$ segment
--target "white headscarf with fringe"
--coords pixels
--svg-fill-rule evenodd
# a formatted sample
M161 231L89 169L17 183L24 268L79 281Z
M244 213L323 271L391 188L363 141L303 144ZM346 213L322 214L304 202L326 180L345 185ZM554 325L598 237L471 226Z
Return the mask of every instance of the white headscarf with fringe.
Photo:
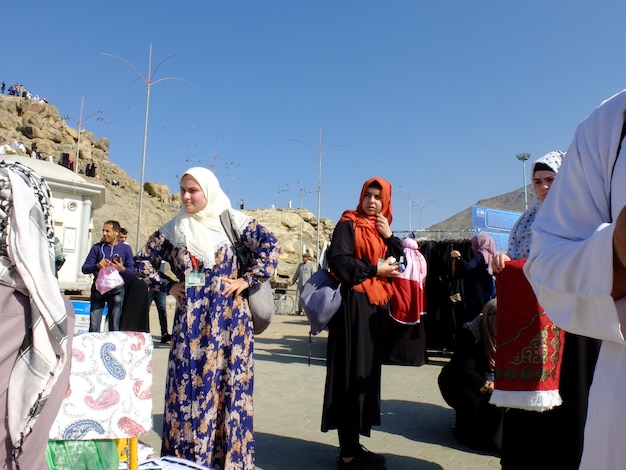
M227 209L231 212L233 224L242 232L244 227L250 222L251 218L237 210L232 209L230 200L220 187L219 182L211 170L203 167L194 167L189 169L182 175L181 180L186 175L193 177L201 188L207 201L206 206L198 212L190 213L183 207L174 218L159 229L171 243L178 247L185 247L196 258L203 263L205 270L213 267L215 263L215 255L218 247L226 243L230 243L221 223L219 215Z

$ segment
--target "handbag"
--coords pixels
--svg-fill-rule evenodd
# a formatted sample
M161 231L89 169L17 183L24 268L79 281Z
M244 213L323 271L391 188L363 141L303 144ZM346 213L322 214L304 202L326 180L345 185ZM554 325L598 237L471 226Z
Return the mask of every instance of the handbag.
M112 265L108 265L100 269L97 277L95 283L96 288L101 295L118 288L124 285L124 281L118 270Z
M252 315L255 334L259 334L266 330L273 318L275 309L272 289L269 279L248 288L248 303ZM229 210L228 209L220 214L220 220L228 238L235 248L238 260L240 277L254 262L254 255L246 248L241 239L241 235L233 225Z
M328 323L338 310L341 302L340 284L337 278L328 271L329 270L321 269L314 273L302 287L300 291L300 300L311 326L310 331L310 335L316 335L325 329Z

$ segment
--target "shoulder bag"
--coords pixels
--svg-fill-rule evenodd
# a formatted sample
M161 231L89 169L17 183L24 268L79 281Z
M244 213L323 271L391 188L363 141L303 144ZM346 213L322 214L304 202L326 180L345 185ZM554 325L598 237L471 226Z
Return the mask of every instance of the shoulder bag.
M310 334L316 335L325 329L328 323L338 310L341 302L340 283L332 273L325 269L320 269L314 273L302 287L300 291L300 299L304 310L311 325Z
M274 314L274 304L270 281L269 279L265 281L248 288L248 301L253 320L255 334L259 334L266 330L273 318ZM233 225L229 210L228 209L220 215L220 220L227 235L236 250L239 267L239 277L254 263L254 256L244 245L239 232Z

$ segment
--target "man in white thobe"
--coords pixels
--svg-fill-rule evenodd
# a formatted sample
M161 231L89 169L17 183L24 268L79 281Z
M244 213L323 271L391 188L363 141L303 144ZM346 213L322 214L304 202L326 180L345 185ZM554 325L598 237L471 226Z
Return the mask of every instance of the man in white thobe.
M626 468L626 447L623 440L626 435L626 346L622 326L626 318L626 208L626 148L621 145L626 104L626 89L603 103L580 124L558 175L533 224L533 237L529 258L524 270L549 318L566 331L603 340L590 393L581 469L606 470Z

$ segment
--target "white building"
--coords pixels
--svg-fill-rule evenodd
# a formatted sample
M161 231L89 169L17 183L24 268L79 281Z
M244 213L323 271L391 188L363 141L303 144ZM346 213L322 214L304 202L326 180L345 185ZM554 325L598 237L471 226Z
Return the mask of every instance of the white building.
M105 201L105 187L90 180L62 166L45 160L41 160L15 155L4 155L0 158L9 161L16 161L26 165L42 176L49 186L53 197L53 214L55 225L55 235L62 241L66 260L63 266L58 273L59 283L62 291L80 291L90 288L92 281L91 275L84 275L81 270L82 265L93 243L92 238L92 231L93 211L103 205Z

